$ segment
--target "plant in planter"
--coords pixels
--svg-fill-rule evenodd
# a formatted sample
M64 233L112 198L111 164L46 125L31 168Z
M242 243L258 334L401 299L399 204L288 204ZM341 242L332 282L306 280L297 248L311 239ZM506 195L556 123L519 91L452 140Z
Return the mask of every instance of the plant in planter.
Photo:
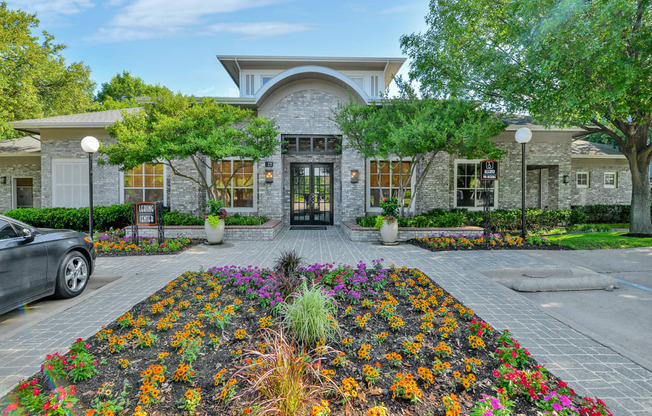
M384 198L380 205L383 211L381 216L377 217L374 228L379 229L381 237L382 243L386 245L392 245L397 244L398 228L398 223L397 219L399 208L397 197L392 197L388 199Z
M223 240L225 221L228 215L226 211L223 207L224 205L222 201L208 200L206 204L205 230L208 244L221 244Z

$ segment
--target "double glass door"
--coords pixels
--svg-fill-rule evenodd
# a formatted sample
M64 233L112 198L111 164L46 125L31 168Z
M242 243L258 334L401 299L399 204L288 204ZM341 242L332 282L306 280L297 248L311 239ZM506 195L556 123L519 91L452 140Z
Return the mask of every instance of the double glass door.
M333 164L291 164L291 207L290 211L291 217L291 224L296 225L333 225Z

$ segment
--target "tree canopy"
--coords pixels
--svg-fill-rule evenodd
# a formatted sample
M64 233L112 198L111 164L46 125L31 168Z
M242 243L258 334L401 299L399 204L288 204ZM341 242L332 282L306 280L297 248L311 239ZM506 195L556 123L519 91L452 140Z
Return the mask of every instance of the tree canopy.
M410 161L409 166L400 177L397 199L404 202L410 180L414 180L409 204L414 204L431 165L437 154L441 151L467 158L486 157L499 157L502 153L488 139L497 135L508 125L494 113L480 108L478 103L454 99L444 100L429 98L419 98L403 85L401 96L384 101L380 107L352 103L338 108L334 120L345 137L345 146L355 150L364 157L374 160L378 163L389 161ZM401 215L404 215L404 204L401 202Z
M40 38L34 35L40 23L35 14L29 14L19 10L10 10L4 0L0 5L0 140L13 137L19 134L9 125L10 121L82 112L90 107L94 85L90 78L90 69L80 61L67 65L62 53L64 45L55 43L52 35L43 31Z
M141 97L145 97L152 98L172 95L172 93L167 87L145 83L142 78L132 76L129 71L123 71L122 74L118 73L108 83L103 83L101 88L94 100L96 105L93 109L97 111L135 107L143 105L135 99Z
M413 60L411 76L420 81L423 89L437 95L481 100L488 106L514 112L526 111L538 121L547 124L581 126L585 131L577 137L598 133L610 136L628 160L632 177L632 220L630 232L652 234L650 218L650 189L648 170L652 155L650 139L650 124L652 120L652 12L649 0L569 0L507 0L499 2L484 0L432 0L426 20L429 26L426 32L402 36L401 41L403 49Z
M252 111L221 103L211 99L204 99L198 102L195 98L178 94L169 96L154 98L152 102L144 104L144 110L129 114L124 112L123 120L115 123L107 128L110 134L117 142L101 149L107 163L120 166L124 170L133 168L141 163L162 163L170 167L173 173L196 183L207 192L210 199L218 200L217 178L221 164L211 163L225 158L234 157L255 162L278 151L279 145L274 122L263 117L255 117ZM192 168L188 169L183 162L187 159L192 160Z

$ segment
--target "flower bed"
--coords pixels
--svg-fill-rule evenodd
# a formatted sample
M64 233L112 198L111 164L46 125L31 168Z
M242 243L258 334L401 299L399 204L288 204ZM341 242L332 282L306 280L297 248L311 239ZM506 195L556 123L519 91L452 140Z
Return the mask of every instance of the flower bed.
M175 254L200 243L200 239L192 239L184 237L170 238L166 238L160 245L157 238L151 237L140 237L137 243L131 235L127 235L123 230L118 229L94 234L94 244L98 256L148 255Z
M174 414L255 415L274 408L287 414L324 415L464 415L540 414L545 415L610 415L601 401L577 397L569 387L545 371L506 331L499 333L416 269L383 269L378 261L371 266L314 265L299 269L297 275L318 284L316 290L287 274L256 268L225 267L184 274L86 341L78 340L68 354L48 356L41 373L21 383L0 404L3 415L34 414L63 414L68 405L81 415L169 415ZM292 321L292 316L305 316L305 322ZM299 308L309 304L307 316ZM322 334L325 338L309 338L310 334ZM50 383L66 379L72 384ZM292 338L310 340L301 344Z
M498 234L490 234L492 235L473 236L475 235L463 236L453 236L443 235L419 238L409 240L408 242L412 244L431 251L473 250L487 250L516 249L521 250L525 249L548 250L572 250L572 248L565 246L553 243L545 237L537 236L533 236L525 238L507 235L504 239Z

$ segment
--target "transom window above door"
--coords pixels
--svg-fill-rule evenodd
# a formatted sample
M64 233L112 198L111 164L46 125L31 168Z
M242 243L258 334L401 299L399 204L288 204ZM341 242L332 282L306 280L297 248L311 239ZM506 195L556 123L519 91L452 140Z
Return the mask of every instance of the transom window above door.
M283 153L326 153L337 154L341 153L341 137L332 135L282 135L282 145Z

